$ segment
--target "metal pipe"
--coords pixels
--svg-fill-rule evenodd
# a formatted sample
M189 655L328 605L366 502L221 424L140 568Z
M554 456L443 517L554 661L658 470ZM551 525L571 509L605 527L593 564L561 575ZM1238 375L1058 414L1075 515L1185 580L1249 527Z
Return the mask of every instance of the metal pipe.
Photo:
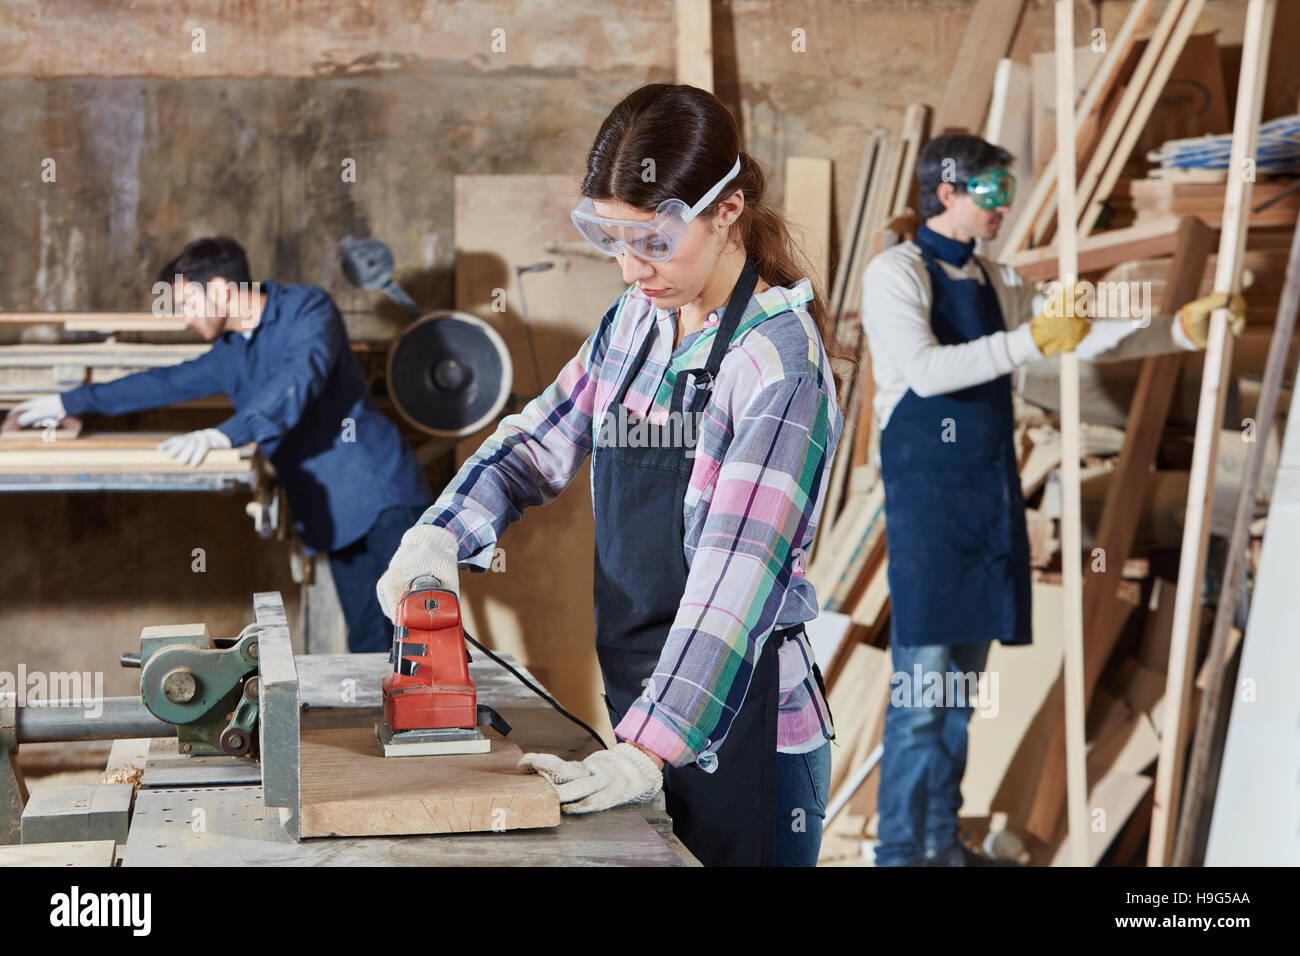
M148 711L140 697L116 697L99 700L61 700L17 707L17 739L19 743L39 743L153 737L175 737L176 726L161 720Z

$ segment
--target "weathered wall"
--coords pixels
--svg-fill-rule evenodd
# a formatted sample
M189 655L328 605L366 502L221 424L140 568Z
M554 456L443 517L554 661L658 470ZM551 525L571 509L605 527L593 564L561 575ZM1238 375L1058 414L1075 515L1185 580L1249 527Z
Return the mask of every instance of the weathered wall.
M504 0L496 3L341 0L286 3L183 0L11 0L0 8L0 262L0 308L11 309L142 308L158 265L190 237L219 231L242 238L258 274L324 285L343 306L355 338L384 339L399 325L396 311L346 284L337 265L337 240L348 234L382 236L396 253L401 281L429 308L453 305L453 175L464 173L577 174L601 118L620 95L642 83L673 79L671 0ZM204 618L234 623L245 618L251 590L289 585L284 550L257 540L231 501L109 497L46 500L0 498L0 668L14 655L71 667L90 645L108 662L142 624ZM833 157L840 222L844 221L866 135L876 123L896 128L909 102L938 102L969 21L971 0L886 0L791 2L714 3L718 94L739 108L750 150L769 168L777 197L787 154ZM1052 44L1050 0L1031 0L1012 52L1021 61ZM1239 43L1246 0L1210 0L1200 29L1221 29L1223 43ZM1269 115L1294 110L1300 82L1286 55L1277 55L1268 100ZM1077 1L1079 37L1099 22L1113 29L1128 8L1128 0ZM230 560L212 561L202 584L177 557L205 539ZM1279 51L1300 36L1300 4L1285 2L1277 24ZM87 602L115 622L109 632L88 625ZM570 701L583 717L600 717L595 701ZM806 31L807 53L791 51L791 30ZM40 180L45 158L55 160L57 181ZM340 177L346 159L356 161L356 182ZM563 662L549 662L548 675L563 685ZM504 30L505 50L493 52L494 29ZM1229 87L1235 87L1235 59L1228 55ZM192 49L200 29L205 51Z

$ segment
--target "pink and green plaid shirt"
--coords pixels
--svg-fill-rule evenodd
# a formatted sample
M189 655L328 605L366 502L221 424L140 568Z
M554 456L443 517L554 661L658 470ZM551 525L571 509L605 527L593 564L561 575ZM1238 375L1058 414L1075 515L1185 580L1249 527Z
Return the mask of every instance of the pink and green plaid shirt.
M678 767L694 762L707 771L716 770L718 750L736 714L728 702L735 681L749 682L763 645L773 630L812 620L820 609L814 589L804 576L804 556L811 545L843 420L820 336L805 306L813 294L805 278L788 288L774 286L753 296L722 363L702 419L684 507L684 550L688 568L686 589L652 678L614 731L619 738L636 742ZM633 285L618 299L553 384L518 413L507 417L462 468L421 520L447 528L458 538L460 564L487 569L499 537L527 506L547 503L563 491L589 454L600 455L599 426L647 336L654 341L624 400L629 413L664 422L678 371L704 365L721 313L674 348L677 311L659 309ZM787 754L812 751L834 736L828 709L812 675L813 654L807 637L802 634L779 647L780 691L777 749ZM687 384L684 405L689 405L695 385Z

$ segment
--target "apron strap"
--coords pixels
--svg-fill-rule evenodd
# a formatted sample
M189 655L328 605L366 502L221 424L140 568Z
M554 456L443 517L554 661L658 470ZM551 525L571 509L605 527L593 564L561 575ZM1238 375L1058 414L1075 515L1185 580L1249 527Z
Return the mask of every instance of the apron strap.
M745 264L733 289L704 367L679 371L675 380L671 407L671 411L681 411L688 377L696 378L696 388L689 411L698 412L710 396L714 379L743 317L757 283L758 271L753 259L747 256Z

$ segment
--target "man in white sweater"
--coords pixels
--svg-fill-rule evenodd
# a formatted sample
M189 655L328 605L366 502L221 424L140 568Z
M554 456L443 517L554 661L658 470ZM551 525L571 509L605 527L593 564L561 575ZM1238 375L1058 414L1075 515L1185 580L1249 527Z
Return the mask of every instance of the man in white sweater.
M872 360L885 497L894 676L884 735L876 865L977 865L987 862L959 839L957 816L975 688L992 640L1025 645L1031 641L1028 542L1013 436L1011 371L1025 363L1077 348L1081 356L1117 358L1204 347L1211 309L1227 305L1222 295L1191 302L1170 319L1135 313L1129 322L1088 323L1092 288L1056 289L1046 300L1012 269L974 256L975 240L995 238L1015 194L1010 154L976 136L938 136L918 157L923 225L915 238L875 256L864 273L862 314ZM1244 323L1244 306L1239 297L1231 304L1234 332Z

